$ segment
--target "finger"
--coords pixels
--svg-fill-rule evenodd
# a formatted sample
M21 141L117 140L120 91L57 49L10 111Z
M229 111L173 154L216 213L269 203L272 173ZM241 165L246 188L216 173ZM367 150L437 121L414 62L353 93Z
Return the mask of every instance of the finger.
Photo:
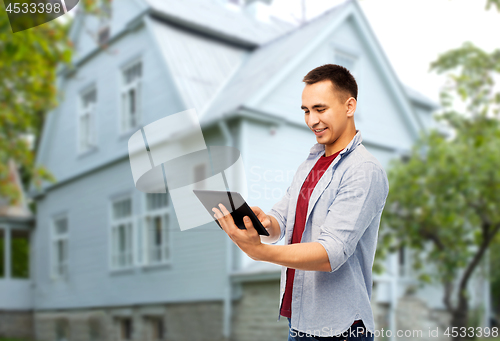
M218 220L215 220L215 221L220 228L221 230L222 228L222 227ZM215 218L215 213L214 216Z
M257 233L251 220L248 216L245 216L243 219L244 224L247 230L247 233Z
M219 208L222 213L223 214L225 219L230 223L234 224L234 221L231 214L230 213L221 202L219 205Z
M266 228L270 228L272 225L272 221L271 217L266 215Z
M217 221L220 227L225 231L226 231L225 226L225 221L224 221L222 213L216 208L212 208L212 210L214 213L214 218L218 220Z

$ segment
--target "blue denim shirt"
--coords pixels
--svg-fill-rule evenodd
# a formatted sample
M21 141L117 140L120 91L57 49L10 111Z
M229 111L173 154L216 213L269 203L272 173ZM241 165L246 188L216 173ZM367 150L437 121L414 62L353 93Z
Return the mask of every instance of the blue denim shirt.
M331 267L331 271L310 271L296 270L293 284L291 328L317 336L334 336L347 330L355 320L362 319L367 329L374 334L375 329L373 315L370 303L372 287L372 268L376 249L379 225L389 188L386 172L376 158L363 145L360 133L358 129L354 137L332 162L315 187L309 201L305 227L301 242L318 242L326 249ZM299 167L285 195L268 213L276 218L280 226L280 238L276 243L284 237L286 246L291 242L298 196L303 183L316 162L325 153L325 145L317 143L311 148L309 156ZM281 268L280 299L280 308L286 284L286 266Z

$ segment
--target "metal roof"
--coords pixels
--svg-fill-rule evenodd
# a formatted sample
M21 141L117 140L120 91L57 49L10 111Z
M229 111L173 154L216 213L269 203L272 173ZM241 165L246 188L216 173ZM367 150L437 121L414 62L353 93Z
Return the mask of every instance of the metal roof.
M214 96L226 79L230 77L240 64L243 57L247 52L244 48L238 47L218 41L207 39L202 36L188 32L178 27L152 20L151 27L162 54L164 60L184 102L187 107L196 109L199 114Z
M266 22L257 20L243 10L231 10L214 1L202 0L146 0L155 15L160 18L184 27L190 28L209 35L216 36L223 39L251 47L263 44L283 34L293 28L294 26L275 18L271 18L269 22Z
M220 119L224 114L228 113L245 104L248 100L289 62L289 61L324 29L328 26L340 11L340 9L348 3L344 3L331 9L312 21L305 24L254 50L233 77L201 116L201 120L202 125Z
M404 84L404 88L408 96L411 100L427 107L431 109L437 109L441 106L440 105L427 97L414 89Z

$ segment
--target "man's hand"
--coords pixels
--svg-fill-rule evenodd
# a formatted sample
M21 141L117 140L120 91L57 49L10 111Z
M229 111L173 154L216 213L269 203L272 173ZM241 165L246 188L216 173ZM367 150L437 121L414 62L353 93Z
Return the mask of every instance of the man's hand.
M297 243L289 245L270 245L261 243L261 238L248 217L244 217L244 222L246 230L237 228L230 213L221 203L218 208L213 208L214 215L221 227L241 250L254 260L269 262L295 269L313 271L331 271L328 255L324 247L319 242ZM276 219L266 215L257 207L251 207L265 228L271 224L268 222ZM278 225L277 221L274 225Z
M249 217L245 216L243 220L246 228L246 230L237 228L230 213L222 204L219 204L219 208L213 208L214 216L218 221L221 227L228 235L235 244L252 259L257 260L257 256L262 245L259 234L255 229ZM256 213L257 216L262 223L266 227L262 221L261 218L265 220L267 216L259 209L261 213L260 216ZM269 220L266 224L270 225Z
M272 221L271 223L271 218L262 211L262 209L256 206L251 206L253 207L250 207L266 230L269 230L271 227Z
M277 241L280 235L280 228L278 223L274 217L265 214L260 208L256 206L252 206L251 209L255 213L257 217L269 234L270 236L260 235L261 241L267 243L272 243ZM274 219L274 224L273 222Z

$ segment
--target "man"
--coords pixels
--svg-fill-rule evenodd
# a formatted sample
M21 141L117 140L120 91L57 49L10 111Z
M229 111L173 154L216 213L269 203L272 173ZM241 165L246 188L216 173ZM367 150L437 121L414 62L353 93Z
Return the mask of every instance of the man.
M372 287L372 269L376 248L379 224L389 188L386 173L376 158L363 147L360 131L355 128L354 117L357 101L357 85L354 78L347 69L339 65L327 64L311 70L302 80L306 83L302 95L302 108L305 114L305 122L316 136L317 143L311 148L309 156L299 167L284 197L266 215L259 207L251 207L270 235L260 237L249 220L245 219L246 230L237 229L227 209L221 205L213 211L221 226L238 247L253 259L282 265L280 300L280 315L288 318L290 329L289 340L319 340L344 333L341 340L373 340L374 321L370 303ZM285 245L269 245L262 242L275 244L285 236Z

